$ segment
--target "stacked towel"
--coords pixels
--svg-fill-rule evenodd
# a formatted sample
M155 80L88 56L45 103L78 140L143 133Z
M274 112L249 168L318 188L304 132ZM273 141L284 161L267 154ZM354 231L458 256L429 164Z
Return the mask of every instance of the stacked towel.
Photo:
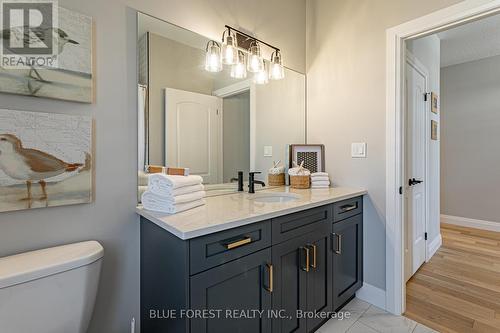
M147 189L142 195L141 200L145 209L173 214L206 204L204 200L206 193L202 184L202 177L197 175L183 176L169 175L158 173L149 175Z
M311 186L313 189L316 188L329 188L330 186L330 181L328 173L324 172L317 172L311 174Z

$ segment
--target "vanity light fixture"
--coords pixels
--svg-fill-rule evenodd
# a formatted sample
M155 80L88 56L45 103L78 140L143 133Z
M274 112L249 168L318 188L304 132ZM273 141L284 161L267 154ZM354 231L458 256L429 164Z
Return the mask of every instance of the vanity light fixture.
M272 54L271 56L270 69L269 78L272 80L279 80L284 78L284 67L283 69L281 54L279 50L275 50Z
M236 63L232 65L231 70L230 76L234 78L241 79L243 79L247 77L246 58L245 54L241 51L237 51L237 61Z
M207 44L206 48L205 69L210 72L218 72L222 71L223 67L222 65L221 50L220 44L212 40L210 40Z
M231 65L230 76L233 78L242 79L247 77L247 72L254 72L254 82L257 84L266 84L270 80L279 80L284 78L284 70L281 53L280 49L248 34L230 26L226 25L222 37L222 43L211 40L207 43L206 50L205 69L210 72L219 72L223 70L223 65ZM271 54L270 62L266 63L262 56L261 44L273 50Z
M223 32L222 39L222 60L223 64L228 65L233 65L238 62L237 37L235 32L229 27Z
M269 79L268 71L267 70L266 65L263 61L263 65L262 69L258 72L254 74L254 83L259 84L267 84Z

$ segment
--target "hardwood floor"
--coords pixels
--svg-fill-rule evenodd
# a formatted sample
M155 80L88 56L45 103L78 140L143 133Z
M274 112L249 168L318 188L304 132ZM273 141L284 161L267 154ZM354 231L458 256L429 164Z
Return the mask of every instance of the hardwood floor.
M405 316L423 324L440 332L477 333L500 332L500 233L442 224L443 245L429 262L423 265L413 277L407 282L407 304Z

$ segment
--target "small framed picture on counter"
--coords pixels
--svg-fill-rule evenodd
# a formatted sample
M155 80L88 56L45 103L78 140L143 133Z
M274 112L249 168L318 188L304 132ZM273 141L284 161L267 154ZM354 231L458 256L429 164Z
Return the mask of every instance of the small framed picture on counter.
M291 144L290 147L290 167L293 167L293 163L300 165L303 161L303 167L307 169L312 173L317 172L325 172L325 153L324 145L320 144Z

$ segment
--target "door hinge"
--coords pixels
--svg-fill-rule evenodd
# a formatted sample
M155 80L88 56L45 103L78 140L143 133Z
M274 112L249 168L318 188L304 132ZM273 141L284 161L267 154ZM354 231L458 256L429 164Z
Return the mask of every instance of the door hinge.
M428 241L428 235L426 231L424 235L426 241L427 239Z
M399 188L399 194L402 195L403 193L403 188L401 185Z
M429 93L424 93L424 101L428 101L428 97Z

